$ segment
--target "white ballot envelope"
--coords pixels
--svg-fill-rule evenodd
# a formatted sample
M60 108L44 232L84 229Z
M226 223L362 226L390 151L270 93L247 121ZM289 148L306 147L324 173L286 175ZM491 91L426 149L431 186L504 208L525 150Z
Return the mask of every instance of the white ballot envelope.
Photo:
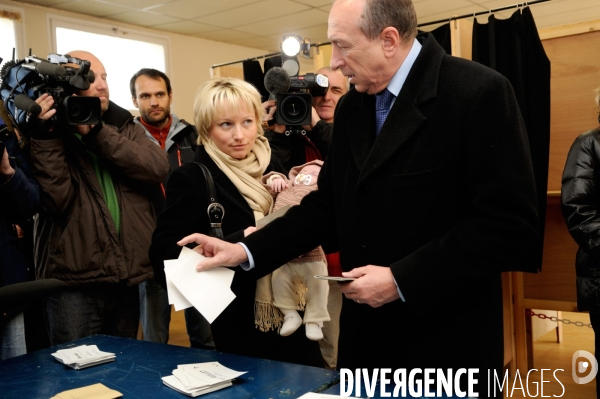
M196 265L205 257L186 247L183 247L178 259L165 261L165 272L167 279L167 284L169 303L174 304L176 310L184 309L193 305L211 324L232 301L236 295L230 290L234 274L233 270L223 267L218 267L202 272L196 272Z

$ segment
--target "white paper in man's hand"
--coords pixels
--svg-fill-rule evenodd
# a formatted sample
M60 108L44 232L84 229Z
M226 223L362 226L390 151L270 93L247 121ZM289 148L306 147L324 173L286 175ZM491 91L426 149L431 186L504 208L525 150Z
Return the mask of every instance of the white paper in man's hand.
M169 266L165 270L170 281L184 298L190 303L206 318L209 323L212 323L216 318L233 300L235 296L231 290L231 285L234 274L233 270L223 267L217 267L206 271L200 272L196 272L196 265L205 257L186 247L183 247L178 259L173 262L169 262ZM177 294L172 294L174 298L178 298ZM169 299L172 295L169 292Z
M178 267L179 263L178 258L173 260L164 260L164 268L165 272L167 289L169 304L174 305L175 311L179 311L193 306L178 289L173 282L171 278L171 274L174 268Z

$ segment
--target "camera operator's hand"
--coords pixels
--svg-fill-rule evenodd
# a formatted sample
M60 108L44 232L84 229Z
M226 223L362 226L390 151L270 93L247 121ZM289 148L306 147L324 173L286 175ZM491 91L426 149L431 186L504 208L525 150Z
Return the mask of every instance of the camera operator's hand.
M4 149L0 163L0 174L5 177L5 181L6 180L15 173L15 171L10 164L9 157L8 153L6 149Z
M265 110L265 114L263 117L263 122L267 122L272 120L276 111L276 100L269 100L262 103L263 109ZM286 129L285 125L274 124L267 129L272 130L278 133L285 133Z
M274 100L269 100L262 103L262 106L265 111L265 115L263 117L263 121L267 121L267 122L273 119L275 111L276 111L276 101Z
M312 106L311 124L309 125L303 125L302 127L304 130L311 131L321 119L318 114L315 108L313 107Z
M39 104L42 110L36 117L43 120L48 120L56 114L56 109L52 108L54 104L54 100L53 97L46 93L41 96L34 101Z

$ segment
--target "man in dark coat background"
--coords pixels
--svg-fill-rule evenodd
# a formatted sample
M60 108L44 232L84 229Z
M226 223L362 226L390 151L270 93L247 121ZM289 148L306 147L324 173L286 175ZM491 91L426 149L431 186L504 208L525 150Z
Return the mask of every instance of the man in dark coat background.
M336 110L332 145L319 179L319 190L307 196L300 206L292 208L286 215L241 241L243 245L229 244L197 234L184 238L179 245L194 242L202 245L198 251L212 257L199 264L198 271L221 265L237 266L251 257L250 267L273 269L324 241L338 243L344 275L357 280L340 285L345 297L341 314L338 368L446 369L479 368L479 397L487 397L487 376L495 371L502 380L503 348L501 270L531 270L537 267L538 220L532 167L526 133L512 87L505 77L479 64L447 55L430 34L416 34L416 17L411 0L338 0L333 4L329 18L328 34L333 46L331 68L340 68L354 86L340 101ZM375 105L387 90L392 104Z

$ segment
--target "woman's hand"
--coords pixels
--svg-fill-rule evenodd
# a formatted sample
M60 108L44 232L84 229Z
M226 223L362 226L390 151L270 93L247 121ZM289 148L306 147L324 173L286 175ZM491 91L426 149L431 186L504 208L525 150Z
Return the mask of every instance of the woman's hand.
M255 226L250 226L244 230L244 237L246 237L257 230Z

